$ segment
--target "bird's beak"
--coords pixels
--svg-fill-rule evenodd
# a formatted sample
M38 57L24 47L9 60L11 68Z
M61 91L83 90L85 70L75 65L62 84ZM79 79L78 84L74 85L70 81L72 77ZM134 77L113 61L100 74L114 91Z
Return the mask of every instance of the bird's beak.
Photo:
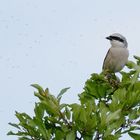
M107 37L106 38L106 39L111 40L111 37L109 36Z

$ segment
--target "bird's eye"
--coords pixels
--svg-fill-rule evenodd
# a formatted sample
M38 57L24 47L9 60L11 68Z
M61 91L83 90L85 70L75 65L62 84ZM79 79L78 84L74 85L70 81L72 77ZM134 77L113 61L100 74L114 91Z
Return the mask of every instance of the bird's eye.
M110 36L111 40L116 40L122 42L124 42L124 40L119 37L115 36Z

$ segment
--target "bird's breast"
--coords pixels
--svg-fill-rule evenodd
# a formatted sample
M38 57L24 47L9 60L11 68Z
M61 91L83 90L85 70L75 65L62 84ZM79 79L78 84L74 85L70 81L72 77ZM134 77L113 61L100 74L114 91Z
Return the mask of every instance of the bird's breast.
M111 61L113 62L111 62L114 68L115 73L116 72L119 71L124 67L128 60L129 53L127 48L125 48L117 47L119 48L115 47L117 48L112 48L110 49L112 58Z

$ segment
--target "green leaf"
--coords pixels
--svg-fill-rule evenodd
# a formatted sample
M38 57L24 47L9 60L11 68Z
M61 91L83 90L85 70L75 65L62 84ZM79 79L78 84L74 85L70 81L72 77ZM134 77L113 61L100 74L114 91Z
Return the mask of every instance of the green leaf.
M32 84L31 86L35 88L39 91L40 94L44 93L44 91L42 87L40 85L36 84Z
M66 136L66 140L75 140L76 139L75 132L74 131L70 131Z
M140 61L140 57L135 55L134 54L134 58Z
M65 133L60 129L62 128L57 128L55 134L55 136L54 140L63 140L65 135Z
M129 135L135 140L140 140L140 134L137 134L132 132L128 132Z
M107 113L109 113L109 109L106 107L105 103L101 102L100 102L99 106L100 110L100 114L101 120L100 119L101 123L101 129L105 129L106 123Z
M79 118L79 120L85 124L86 124L87 120L86 116L86 112L84 108L82 108L78 111L80 111Z
M106 122L108 124L113 121L116 120L118 120L120 118L121 110L122 109L120 109L112 113L111 111L110 113L107 117Z
M120 88L116 90L112 96L112 101L109 106L110 110L113 112L117 110L118 109L123 109L123 108L127 101L126 99L129 98L127 96L127 92L125 88Z
M26 137L22 137L17 140L31 140L31 139Z
M54 104L58 107L59 106L58 99L54 96L50 94L49 93L46 100L50 102L50 101L54 103L52 104Z
M119 138L114 135L110 135L112 134L108 135L107 137L103 138L103 140L119 140L117 139Z
M71 88L69 87L62 89L59 94L58 93L57 99L60 101L63 94L69 89Z
M15 135L17 134L11 131L10 131L6 134L9 135Z
M139 72L137 71L132 78L132 83L133 85L136 81L137 82L139 76Z
M97 86L96 82L94 82L91 80L87 80L85 88L85 92L86 90L88 95L89 94L92 96L96 98L99 98L101 96L99 95L98 94L97 90Z
M48 132L47 131L44 123L43 123L43 121L40 120L39 118L36 118L34 116L33 123L32 124L35 123L35 126L38 128L38 133L41 134L43 136L43 138L45 138L47 140L49 136ZM31 123L30 124L31 124Z
M115 132L115 130L119 130L119 127L120 129L122 125L125 121L124 122L124 118L120 118L120 119L110 123L109 125L108 123L106 130L105 128L104 136L106 137L112 134L113 130ZM121 135L121 130L120 132L116 131L119 132L114 134L116 135L114 136L120 137Z
M14 123L7 123L10 125L18 129L20 129L19 125Z
M66 116L68 120L70 120L71 114L70 109L69 111L68 107L65 107Z
M23 132L19 131L16 133L15 133L11 131L10 130L7 134L7 135L11 135L24 136L29 136L29 133L27 132Z
M58 106L56 106L51 100L47 102L46 101L42 101L42 104L45 105L46 110L48 114L58 116L59 114L59 110Z
M132 86L133 90L132 88L127 94L127 102L126 100L127 106L128 106L132 108L133 107L137 105L138 103L139 105L140 99L140 92L138 91L135 92L134 88Z
M28 114L24 113L20 113L16 112L16 116L19 120L20 121L20 125L26 125L28 121L28 120L32 120L32 119Z
M97 131L95 129L98 123L98 120L95 114L91 113L93 114L91 114L87 117L86 128L87 132L90 132L88 133L93 134L93 132ZM87 113L87 112L86 111L86 113Z
M79 114L79 113L81 106L75 103L76 104L71 104L70 106L72 109L73 114L72 115L72 120L74 121L78 120Z
M93 140L93 136L83 135L83 140Z
M131 69L135 67L135 63L132 61L128 61L126 65L129 69Z
M133 120L138 118L137 117L140 115L137 115L137 109L132 110L129 114L129 120Z
M39 103L37 103L36 102L34 111L35 113L37 118L38 118L42 119L44 115L45 108L43 104Z
M62 110L63 108L68 106L68 104L63 103L59 105L59 109Z
M140 65L140 57L134 55L134 57L137 61L137 65Z

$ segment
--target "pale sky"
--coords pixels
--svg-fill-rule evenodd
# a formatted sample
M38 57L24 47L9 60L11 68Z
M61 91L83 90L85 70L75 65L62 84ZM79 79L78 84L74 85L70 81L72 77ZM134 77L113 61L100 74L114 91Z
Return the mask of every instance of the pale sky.
M8 125L8 122L18 122L14 115L16 110L20 112L25 112L31 115L33 114L34 102L37 101L33 94L34 90L29 84L38 83L44 88L49 87L52 94L57 95L62 88L71 87L71 88L63 97L62 101L66 103L71 103L78 102L77 94L81 92L85 81L89 78L91 73L100 73L101 71L103 60L110 46L109 42L105 38L105 37L115 32L121 33L127 38L130 55L129 59L133 60L132 56L136 55L140 56L140 47L138 43L140 39L140 1L138 0L133 1L123 0L119 0L115 1L111 0L49 0L1 0L0 3L0 77L1 91L0 114L0 140L14 140L18 137L10 136L5 135L10 130L14 129ZM127 135L120 139L121 140L125 139L130 140Z

